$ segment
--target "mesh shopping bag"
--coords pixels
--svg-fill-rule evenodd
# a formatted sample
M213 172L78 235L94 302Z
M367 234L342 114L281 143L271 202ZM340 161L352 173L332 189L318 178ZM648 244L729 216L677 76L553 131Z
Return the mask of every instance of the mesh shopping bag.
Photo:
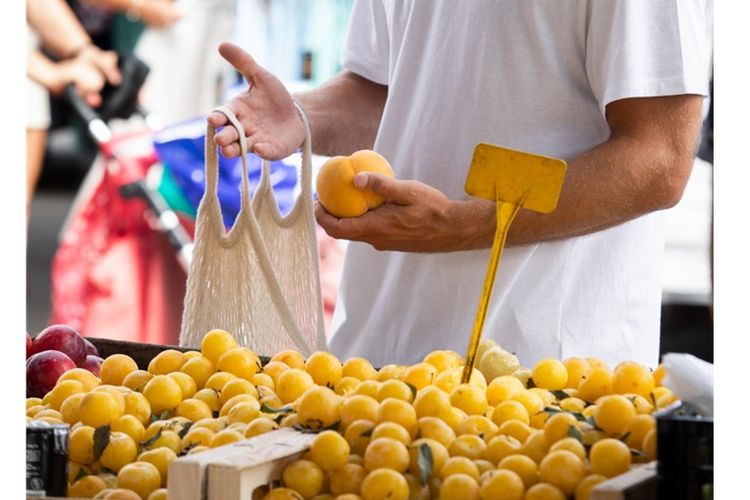
M243 173L240 188L240 209L234 225L226 232L217 193L218 173L218 155L214 141L215 129L209 125L207 132L205 161L206 189L197 211L193 256L188 276L180 338L180 346L198 347L201 339L208 331L218 328L231 332L240 344L257 352L271 354L283 349L295 349L306 355L325 348L325 341L316 234L313 213L311 147L309 124L300 109L306 132L300 175L300 193L286 217L280 214L270 180L270 168L267 161L263 161L260 183L251 201L247 170L247 146L243 128L230 109L221 105L218 109L239 132Z

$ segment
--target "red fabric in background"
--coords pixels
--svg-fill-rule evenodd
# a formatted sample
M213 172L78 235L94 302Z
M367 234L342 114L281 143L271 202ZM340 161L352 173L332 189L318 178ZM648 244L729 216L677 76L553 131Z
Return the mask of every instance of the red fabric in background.
M319 254L319 265L326 339L330 337L330 327L336 301L339 283L343 265L345 249L343 242L335 239L326 234L320 227L317 227L318 246Z
M53 257L51 273L51 309L50 323L66 323L86 336L162 344L177 344L186 276L179 265L174 251L163 236L152 228L148 221L146 204L141 199L124 199L117 190L120 186L143 178L156 160L153 152L137 157L103 157L104 166L98 165L103 171L101 179L88 193L84 193L76 212L72 214ZM119 141L128 141L132 137L122 137Z

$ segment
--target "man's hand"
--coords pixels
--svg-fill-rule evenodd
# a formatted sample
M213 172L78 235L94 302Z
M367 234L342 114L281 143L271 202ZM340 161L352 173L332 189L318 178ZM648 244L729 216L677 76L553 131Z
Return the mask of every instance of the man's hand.
M249 81L249 88L231 100L227 105L236 115L243 127L247 137L248 151L254 152L263 158L271 160L283 159L293 153L304 141L305 133L303 124L291 96L280 80L256 63L252 57L239 47L230 43L222 43L219 48L219 53ZM235 127L226 126L215 135L215 143L221 147L222 154L227 157L235 157L240 154L239 137ZM217 128L228 124L227 119L222 113L214 112L208 116L208 123Z
M478 248L486 236L471 235L471 228L482 227L491 234L494 229L494 204L483 200L459 201L450 200L445 194L421 182L410 180L396 180L379 174L369 173L359 173L353 181L359 189L372 191L383 196L388 200L385 204L358 217L338 219L330 214L318 202L315 213L318 223L331 237L368 243L379 250L418 252L433 252L462 250Z

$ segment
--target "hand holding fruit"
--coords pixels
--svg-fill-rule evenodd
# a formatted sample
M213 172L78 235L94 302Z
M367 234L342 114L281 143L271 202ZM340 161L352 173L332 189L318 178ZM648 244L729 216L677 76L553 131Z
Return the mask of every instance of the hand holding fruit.
M368 243L378 250L417 252L434 252L473 249L484 246L478 238L477 227L494 229L494 203L488 213L485 200L458 201L449 199L444 193L422 182L394 179L390 166L384 158L373 151L364 150L347 157L332 157L320 170L317 181L318 204L315 214L318 223L331 237Z
M368 172L376 173L393 178L394 174L392 168L386 159L375 151L365 150L360 150L349 156L335 156L325 162L318 173L316 184L316 190L319 203L330 213L338 218L357 217L372 209L379 207L386 201L383 196L373 191L364 190L354 182L359 173Z

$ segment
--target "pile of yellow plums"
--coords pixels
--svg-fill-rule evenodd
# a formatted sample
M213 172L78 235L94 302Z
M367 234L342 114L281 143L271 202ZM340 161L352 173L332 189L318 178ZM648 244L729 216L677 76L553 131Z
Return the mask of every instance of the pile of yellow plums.
M231 334L218 328L204 335L199 351L164 350L142 371L128 355L116 354L105 358L98 377L83 369L68 370L45 397L26 399L26 419L70 425L68 481L68 496L100 498L165 499L168 465L179 456L196 453L285 427L317 433L309 451L284 467L280 484L267 487L265 499L462 499L587 499L594 485L627 471L633 463L654 460L657 451L654 412L676 401L675 394L662 385L663 365L652 371L640 363L624 361L612 367L593 357L542 358L529 370L507 356L497 344L484 343L478 365L468 383L461 383L464 359L456 351L435 350L413 365L390 364L377 369L363 357L341 361L328 352L316 352L307 358L290 349L274 354L264 366L255 352L239 346Z

